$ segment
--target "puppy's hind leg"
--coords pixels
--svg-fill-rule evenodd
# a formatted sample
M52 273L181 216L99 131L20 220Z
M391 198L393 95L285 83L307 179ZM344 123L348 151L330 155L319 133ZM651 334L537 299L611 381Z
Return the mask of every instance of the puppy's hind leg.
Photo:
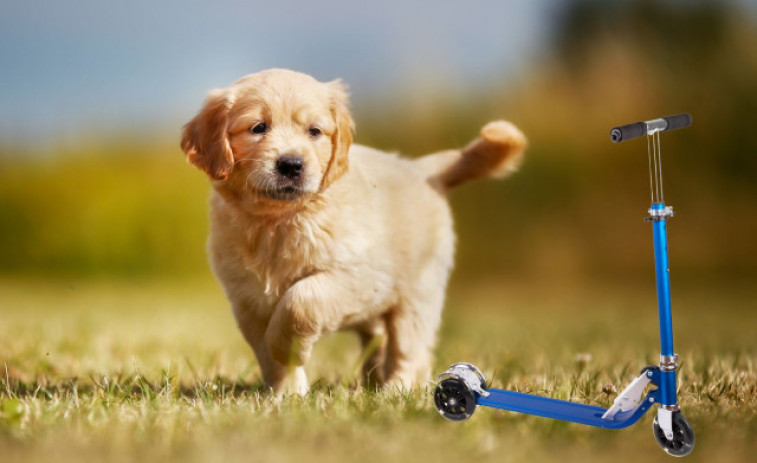
M433 358L433 352L436 342L436 333L440 323L442 306L444 301L444 292L440 291L422 298L416 299L412 298L403 300L400 306L389 313L387 320L388 341L385 373L387 385L408 388L413 387L424 381L431 379L431 370Z
M372 389L384 383L385 379L384 375L387 343L387 337L385 321L382 317L373 321L368 322L357 327L357 331L361 341L363 363L362 368L363 383L366 388Z

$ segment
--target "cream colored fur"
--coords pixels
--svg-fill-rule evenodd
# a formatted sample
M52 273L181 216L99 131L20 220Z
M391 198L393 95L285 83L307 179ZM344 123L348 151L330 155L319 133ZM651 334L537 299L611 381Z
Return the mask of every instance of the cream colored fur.
M211 231L208 247L212 266L230 301L240 330L256 354L265 384L277 392L306 393L308 384L304 369L316 340L329 333L346 329L357 331L368 358L364 366L365 382L409 387L430 378L433 351L453 259L455 237L445 191L472 178L504 175L519 165L526 139L512 124L502 121L489 123L469 146L461 150L450 150L411 160L351 143L353 123L347 108L347 95L340 82L320 83L306 75L284 70L271 70L247 76L228 88L212 92L198 116L185 126L182 145L189 161L209 174L214 188L211 198ZM276 160L291 153L302 157L306 166L296 184L276 173ZM255 134L249 130L263 120L267 133Z

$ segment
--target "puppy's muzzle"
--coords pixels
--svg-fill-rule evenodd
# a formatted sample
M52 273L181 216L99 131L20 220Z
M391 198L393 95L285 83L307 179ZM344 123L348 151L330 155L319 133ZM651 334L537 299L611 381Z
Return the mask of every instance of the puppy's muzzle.
M281 176L290 180L299 180L304 170L304 161L301 156L293 155L283 155L276 160L276 170Z

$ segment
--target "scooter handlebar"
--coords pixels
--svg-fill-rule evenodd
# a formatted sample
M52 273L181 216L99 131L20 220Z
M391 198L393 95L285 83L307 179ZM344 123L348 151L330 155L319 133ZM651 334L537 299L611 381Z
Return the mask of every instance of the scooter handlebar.
M611 141L617 143L642 136L647 133L647 125L643 122L635 122L637 123L628 124L616 127L611 130L610 135Z
M669 124L665 130L665 131L674 130L689 127L692 123L692 119L691 115L687 113L664 117L662 118Z
M645 135L651 131L666 131L684 128L690 126L692 122L691 114L685 113L676 115L664 117L644 122L638 122L615 127L611 130L610 135L611 141L617 143Z

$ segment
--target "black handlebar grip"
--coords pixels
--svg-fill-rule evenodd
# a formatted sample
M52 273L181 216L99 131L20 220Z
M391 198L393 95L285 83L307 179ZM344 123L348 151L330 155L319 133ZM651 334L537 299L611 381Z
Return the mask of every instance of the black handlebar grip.
M691 125L692 121L691 115L686 113L664 117L644 122L638 122L613 128L610 134L611 141L616 143L645 135L647 134L648 128L654 132L659 131L669 131L687 127ZM663 126L661 121L665 121Z
M692 119L691 115L687 113L677 115L664 117L663 118L668 124L665 131L674 130L687 127L692 124Z
M612 142L616 143L645 135L647 131L645 122L637 122L634 123L616 127L611 130L610 137ZM675 118L679 116L671 116Z

